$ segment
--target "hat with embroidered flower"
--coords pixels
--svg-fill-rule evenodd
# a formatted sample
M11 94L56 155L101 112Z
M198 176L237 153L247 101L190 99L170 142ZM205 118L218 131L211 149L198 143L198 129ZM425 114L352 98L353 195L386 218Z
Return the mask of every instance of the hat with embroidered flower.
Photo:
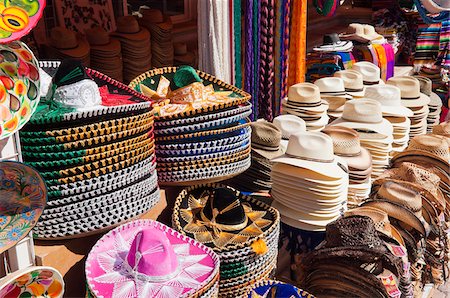
M14 246L29 233L36 224L44 209L47 199L47 189L44 180L36 170L24 164L10 161L0 162L0 253L1 253Z
M209 248L193 239L185 236L165 225L152 220L136 220L117 227L102 237L91 250L86 261L86 279L90 293L96 297L191 297L195 296L200 297L213 288L218 288L217 282L219 274L219 257Z

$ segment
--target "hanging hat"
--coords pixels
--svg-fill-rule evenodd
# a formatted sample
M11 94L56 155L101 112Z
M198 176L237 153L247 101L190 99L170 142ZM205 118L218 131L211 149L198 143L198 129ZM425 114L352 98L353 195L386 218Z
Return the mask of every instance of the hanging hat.
M314 298L314 296L292 285L284 283L280 281L270 280L265 280L259 282L254 285L248 294L248 298L287 298L285 297L294 298Z
M15 162L5 161L0 163L0 198L0 216L1 220L0 225L0 252L4 252L15 245L29 233L36 224L46 204L47 198L47 189L44 181L38 172L32 168L21 163Z
M321 46L317 47L314 48L315 51L326 52L347 52L351 51L353 47L353 43L350 41L341 41L338 34L337 33L333 33L331 34L327 34L323 36L323 42Z
M343 79L338 77L327 77L316 80L314 83L317 87L319 87L321 97L341 97L349 99L352 99L352 97L346 93Z
M352 70L359 72L363 77L364 86L365 85L373 85L380 84L384 85L384 83L381 79L381 72L380 68L376 65L370 62L365 61L361 61L356 63L352 65Z
M381 105L381 109L384 117L385 116L408 117L412 117L414 115L413 111L402 105L401 97L401 93L400 89L395 86L387 84L389 85L381 85L367 86L366 89L365 97L378 101Z
M365 88L363 82L363 77L359 72L349 69L351 70L345 70L339 71L334 73L334 76L337 77L342 78L344 82L345 91L349 94L354 97L364 97L365 92Z
M409 76L399 76L397 77L393 77L388 80L387 84L393 85L399 88L401 92L402 105L409 108L420 107L428 105L430 102L430 98L426 95L420 92L420 84L419 80L413 77Z
M32 266L27 268L16 271L8 275L0 280L0 297L43 297L62 298L64 293L65 284L61 273L52 267L36 266Z
M86 277L89 291L97 297L118 297L124 295L128 297L188 297L205 293L212 287L217 287L215 281L218 277L219 267L219 258L212 250L201 244L156 221L148 220L137 220L122 225L103 236L95 245L90 252L86 261Z
M89 55L90 48L88 42L82 38L81 38L73 31L66 29L62 27L53 27L50 32L50 45L58 51L68 57L81 58Z
M434 14L436 14L447 11L447 12L450 11L450 3L446 0L421 0L421 3L429 13Z

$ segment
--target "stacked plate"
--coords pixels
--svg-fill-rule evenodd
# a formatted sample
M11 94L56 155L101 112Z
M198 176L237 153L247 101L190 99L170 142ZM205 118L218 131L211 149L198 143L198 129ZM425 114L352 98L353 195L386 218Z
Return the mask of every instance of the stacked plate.
M231 188L220 184L206 184L192 187L183 190L176 199L173 216L173 227L181 233L190 237L210 247L219 255L220 263L219 297L243 297L254 284L269 277L275 268L278 252L278 243L280 224L279 212L274 208L250 197L246 196ZM213 210L219 210L220 214L216 216Z
M139 216L153 207L159 200L160 195L158 190L154 149L153 126L153 110L150 102L145 102L143 96L133 91L124 85L92 70L87 70L87 74L92 77L100 88L106 88L108 93L104 92L104 96L116 97L120 95L135 103L112 106L99 105L95 107L78 110L61 108L53 110L53 103L46 102L40 105L40 112L34 115L30 122L20 133L24 162L38 169L48 186L48 204L34 230L35 236L39 238L65 238L78 237L83 234L98 232ZM85 88L74 83L74 90Z
M274 164L271 174L272 178L272 196L274 200L272 206L279 210L282 222L292 227L308 231L324 231L327 224L337 219L347 207L347 198L349 182L346 163L339 157L334 155L332 139L325 134L317 132L305 132L291 135L286 154L273 160Z
M166 185L194 184L228 179L246 170L251 165L250 144L251 130L247 118L251 113L251 106L247 101L251 98L247 93L214 78L207 74L192 69L193 73L201 78L203 83L197 82L163 95L173 102L177 99L176 103L169 103L158 108L155 126L156 153L159 182ZM132 82L130 86L142 92L159 92L163 83L173 84L177 73L177 68L171 68L156 69L145 73ZM174 94L187 94L180 97ZM193 101L185 103L188 99Z
M301 83L293 85L289 89L288 96L282 100L283 114L289 114L297 116L301 118L305 121L307 130L314 131L319 131L324 128L324 126L328 124L329 118L327 115L328 104L321 99L319 88L313 84L309 83Z

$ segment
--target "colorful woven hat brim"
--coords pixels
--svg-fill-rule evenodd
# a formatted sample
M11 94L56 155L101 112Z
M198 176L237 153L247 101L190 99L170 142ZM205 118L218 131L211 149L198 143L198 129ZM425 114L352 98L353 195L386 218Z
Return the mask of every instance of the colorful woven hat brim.
M266 294L274 286L286 284L280 281L272 280L263 280L254 284L252 288L248 294L248 298L253 298L253 293L257 295L262 296ZM303 290L296 287L292 285L287 285L292 288L292 298L300 297L303 298L314 298L314 296ZM275 296L275 298L283 298L280 296Z
M87 172L80 174L75 174L75 175L57 179L46 180L46 184L49 186L53 186L58 185L71 183L84 180L89 179L112 172L117 171L135 164L141 161L150 157L153 159L156 157L151 153L145 152L141 154L119 162L115 162L107 166L101 167L96 170ZM59 175L59 173L52 173L56 175Z
M149 122L153 122L153 111L149 111L144 113L133 116L113 119L101 122L94 123L80 126L65 128L55 130L41 131L20 131L21 136L29 138L54 137L58 137L70 135L77 135L91 131L103 130L108 128L115 127L123 126L135 123L140 123L140 121L146 120ZM31 129L36 127L30 127ZM40 126L37 127L40 128Z
M126 198L122 203L118 205L118 209L113 211L107 210L102 214L85 217L79 215L72 220L69 217L66 222L59 220L53 220L54 224L39 222L39 226L36 226L33 230L34 237L41 239L66 239L82 237L92 234L97 234L105 231L129 221L137 218L155 206L160 201L160 193L159 189L148 190L140 189L133 186L126 190Z
M242 152L229 156L211 160L198 160L197 162L181 163L158 163L157 166L158 171L168 172L171 171L177 171L192 170L204 168L211 168L219 166L233 163L238 162L245 159L248 159L250 152L250 147L248 149Z
M234 149L246 147L250 144L250 140L246 139L248 140L243 140L238 142L226 145L210 147L202 148L191 149L179 150L166 150L156 149L158 157L172 157L193 156L202 155L211 153L215 153L223 151L233 150Z
M46 221L60 218L62 214L67 218L74 216L80 216L81 213L84 216L91 216L103 211L109 206L112 210L120 204L124 202L122 197L113 196L120 191L132 187L148 189L153 189L157 188L157 176L155 172L148 174L136 181L122 181L114 185L110 185L106 187L106 194L89 198L70 204L62 205L58 207L50 208L46 208L39 220Z
M250 125L250 121L246 121L246 123L236 125L232 127L221 129L212 130L200 132L186 134L180 135L165 136L161 137L155 137L155 139L158 145L161 141L168 141L175 140L184 139L187 141L186 139L196 138L198 138L210 136L215 138L215 139L219 137L218 135L225 134L238 131Z
M230 107L242 104L250 100L251 95L236 87L228 84L206 73L196 70L199 77L203 80L203 84L213 84L214 90L226 91L230 91L234 92L229 96L233 98L233 100L222 103L209 106L176 114L164 116L157 116L157 120L175 119L188 117L202 113L208 113L208 112L221 110ZM129 84L130 88L140 92L140 84L143 84L156 91L161 76L166 77L170 82L172 79L174 74L178 69L175 67L163 67L165 68L154 69L140 75Z
M173 120L159 120L155 122L155 127L160 128L177 126L178 125L186 125L200 123L204 122L232 116L244 113L252 109L252 104L248 102L241 105L234 107L228 108L224 110L211 112L206 114L202 114L199 116L190 117Z
M253 112L250 110L241 114L235 115L228 117L195 124L184 126L178 126L170 128L161 128L155 129L155 135L159 136L185 133L195 131L197 132L206 131L213 129L217 129L226 128L230 125L242 120L249 116Z
M148 148L152 151L154 151L154 139L148 138L138 143L127 146L122 147L109 151L92 155L88 155L78 158L67 159L61 160L51 160L35 162L26 161L27 164L41 170L56 170L71 167L79 166L90 163L111 158L118 155L124 154L129 151L134 151L140 148Z
M113 164L128 160L135 157L139 156L146 158L155 153L154 152L153 146L147 145L134 150L126 152L122 154L115 155L112 157L108 158L98 161L71 168L64 169L60 170L50 171L41 171L42 176L46 179L50 180L54 179L58 179L70 177L81 173L85 173L91 171L97 170L101 168L109 166Z
M164 172L160 171L158 178L161 185L171 186L174 185L184 186L198 184L221 181L229 179L243 172L249 168L251 163L249 157L248 159L231 164L228 165L218 166L214 168L204 168L188 171L178 171Z
M267 267L270 269L258 271L261 272L255 276L258 278L251 279L244 282L238 283L235 286L225 287L219 285L219 297L245 297L246 294L251 286L257 282L261 280L264 280L269 278L273 271L276 265L275 261L274 263L269 266L263 268L266 269Z

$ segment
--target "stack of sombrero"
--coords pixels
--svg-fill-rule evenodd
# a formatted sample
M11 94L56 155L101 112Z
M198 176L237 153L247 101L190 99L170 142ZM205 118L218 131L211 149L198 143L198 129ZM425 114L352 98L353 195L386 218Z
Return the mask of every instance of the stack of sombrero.
M418 135L426 134L427 130L427 119L429 111L428 106L430 102L430 97L420 92L420 84L419 80L413 77L409 76L400 76L396 77L392 77L386 82L397 87L401 90L401 101L402 105L412 110L413 112L413 116L409 117L411 121L410 134L410 139Z
M429 111L427 118L427 133L431 133L434 125L438 125L440 121L440 117L442 105L442 101L437 94L433 92L432 87L432 82L429 78L422 76L415 76L415 78L419 80L420 84L420 93L424 94L430 98L430 101L428 105Z
M46 100L41 102L38 113L35 113L27 126L22 129L20 135L23 155L25 162L39 170L48 187L48 204L34 230L37 238L50 238L75 237L85 233L93 233L141 215L154 206L159 200L154 150L153 129L153 111L150 103L140 94L96 71L84 69L78 61L66 60L60 66L54 77Z
M287 298L285 297L294 298L314 298L314 296L303 290L298 288L293 285L274 280L263 280L252 286L254 287L249 291L247 298L252 298L264 297L279 298Z
M260 120L251 123L251 146L252 150L251 155L251 164L250 168L241 174L227 181L227 184L243 192L267 192L271 190L272 184L270 174L272 167L271 159L281 156L284 152L281 146L281 132L275 125L264 120Z
M90 65L90 47L88 42L78 34L70 30L66 29L62 27L53 27L50 32L50 37L49 44L43 46L46 47L46 55L50 58L59 60L70 59L74 59L81 60L84 66L89 67Z
M343 108L346 102L352 99L352 96L348 94L345 90L344 80L339 77L326 77L315 81L314 83L319 89L321 98L328 103L329 107L328 108L327 113L331 120L337 119L342 116Z
M141 9L140 12L143 15L139 22L150 31L151 35L152 45L151 49L152 53L152 67L158 67L173 66L174 60L174 48L172 34L173 25L169 16L164 16L160 10L152 9ZM190 63L182 63L186 65Z
M305 122L307 130L314 131L318 131L328 124L329 118L327 115L328 104L321 99L321 94L318 87L310 83L300 83L289 87L288 96L282 100L282 110L283 114L288 114L297 116L303 119Z
M349 179L347 166L345 161L333 153L333 141L328 135L318 132L305 132L291 135L285 155L271 160L275 163L272 168L272 196L274 200L272 206L278 209L281 215L281 221L289 226L306 231L324 231L327 224L341 216L342 212L346 210Z
M365 148L361 147L358 133L354 130L350 128L338 126L330 126L321 131L332 138L334 154L339 156L347 162L349 177L348 200L348 209L356 207L365 199L369 196L371 188L372 159L369 151Z
M250 150L250 144L251 130L247 118L251 113L251 106L248 102L250 95L235 87L222 82L208 74L195 70L190 66L177 68L171 67L152 70L136 78L129 86L160 102L156 110L155 132L158 178L160 183L176 185L202 183L229 179L246 170L251 165Z
M219 289L219 257L213 250L198 242L158 222L151 220L137 220L122 225L103 236L95 245L90 252L86 261L87 297L123 297L124 293L129 297L152 297L156 298L177 297L216 297Z
M196 58L193 52L188 51L186 43L175 43L173 44L174 50L174 66L187 65L189 65L195 67L196 65Z
M372 99L355 99L357 100L348 101L344 106L343 114L341 118L337 119L330 124L332 126L343 126L351 128L358 132L360 139L361 146L369 150L372 156L372 178L375 178L384 172L384 170L388 167L390 158L390 153L392 149L393 135L393 128L391 123L382 117L382 111L380 103Z
M383 116L383 118L389 121L393 127L393 139L391 155L403 151L407 146L409 141L410 125L411 121L408 117L413 116L413 112L409 109L401 105L401 94L400 89L392 85L375 85L367 87L365 97L378 101L380 103Z
M139 24L135 17L131 16L125 16L117 19L117 30L111 34L112 37L119 40L121 45L123 64L123 78L124 82L129 82L142 73L150 69L152 65L152 59L150 35L148 30L139 26Z
M90 45L90 60L91 62L90 67L120 82L123 82L123 69L121 47L120 42L115 39L111 39L108 34L103 28L98 27L93 29L89 29L85 31L86 37Z
M173 215L173 227L181 233L190 237L212 248L220 257L220 282L219 297L241 297L247 294L252 285L270 276L276 265L278 250L279 227L280 221L279 214L276 209L253 198L246 196L231 188L220 184L205 184L191 187L183 190L176 199Z

